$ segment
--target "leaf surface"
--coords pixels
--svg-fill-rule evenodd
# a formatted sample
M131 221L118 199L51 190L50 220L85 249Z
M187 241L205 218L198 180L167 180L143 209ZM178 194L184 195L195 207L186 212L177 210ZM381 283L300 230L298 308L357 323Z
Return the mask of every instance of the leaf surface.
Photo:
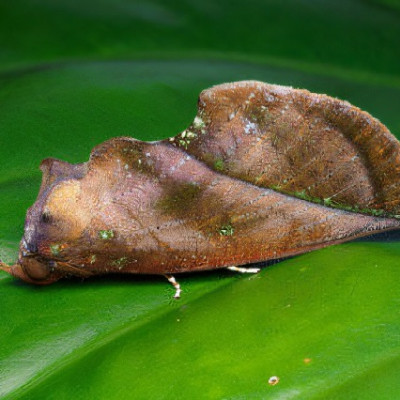
M18 282L2 273L1 388L3 398L69 398L73 396L119 398L135 393L137 398L174 398L196 393L197 397L274 398L281 396L296 398L334 398L356 387L365 399L373 395L361 382L379 385L383 399L399 392L396 372L387 374L387 365L397 362L398 340L397 295L399 288L397 261L399 251L397 243L362 242L336 246L284 261L251 278L233 276L223 272L192 275L181 279L184 290L181 302L171 302L172 289L158 278L99 279L85 282L61 282L45 288L38 288ZM194 103L199 89L210 85L226 76L232 80L249 72L258 79L288 83L295 74L300 85L327 92L331 86L346 88L347 92L336 93L375 113L388 115L387 125L397 126L397 114L386 114L390 108L383 107L381 99L400 99L400 93L393 89L375 87L376 97L368 97L371 87L298 73L270 68L222 63L214 66L212 72L193 62L165 65L146 63L89 64L31 74L11 81L1 94L9 99L1 112L2 126L15 136L8 153L9 176L1 185L2 219L2 259L14 260L26 208L32 203L37 193L40 177L39 171L27 180L42 158L50 155L74 162L83 161L93 145L106 138L107 124L112 132L109 136L131 134L142 139L157 139L159 134L170 136L189 125L195 112ZM272 387L266 382L274 374L282 379L278 385ZM153 111L152 119L142 109L145 98ZM159 82L160 76L174 85L174 91ZM142 79L144 69L154 77L146 81ZM45 97L41 95L43 87L49 88ZM197 85L189 85L196 75Z
M180 278L184 290L181 302L171 302L172 288L157 277L134 277L60 282L46 288L31 287L0 272L1 307L0 392L5 399L137 398L154 399L196 398L391 399L399 397L399 247L395 233L377 239L335 246L283 261L250 278L224 272L204 273ZM400 133L399 12L395 0L319 2L289 1L283 6L277 1L233 2L204 2L180 1L167 5L155 1L133 2L18 0L1 4L0 23L1 68L0 85L0 259L10 262L15 260L27 208L35 201L40 184L39 162L50 155L74 163L86 161L92 147L113 136L132 136L142 140L161 140L183 131L193 120L197 95L202 89L223 82L253 79L304 88L346 99L380 119L397 137ZM269 377L279 375L279 385L268 386Z

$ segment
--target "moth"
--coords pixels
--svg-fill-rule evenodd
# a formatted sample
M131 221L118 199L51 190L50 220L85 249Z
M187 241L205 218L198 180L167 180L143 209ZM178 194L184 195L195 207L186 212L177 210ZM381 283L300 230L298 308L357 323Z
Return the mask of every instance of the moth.
M258 268L244 268L247 264L291 256L374 233L400 228L400 144L384 125L367 113L344 101L304 90L252 81L244 81L219 85L203 91L198 99L198 112L192 124L177 136L154 142L143 142L130 137L113 138L93 148L88 162L73 165L50 157L40 164L43 176L38 198L27 213L24 232L17 262L12 267L1 262L1 269L28 282L41 285L51 283L68 276L86 277L111 273L158 274L166 276L176 289L175 297L179 297L181 289L173 275L181 273L227 268L241 272L257 272Z

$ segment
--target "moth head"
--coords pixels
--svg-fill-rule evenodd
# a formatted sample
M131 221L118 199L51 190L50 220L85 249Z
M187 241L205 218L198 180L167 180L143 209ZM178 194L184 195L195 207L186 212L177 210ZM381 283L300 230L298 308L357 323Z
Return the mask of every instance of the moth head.
M82 205L81 178L86 171L85 164L72 165L68 163L52 159L47 159L42 162L41 167L43 174L41 187L36 201L28 211L25 222L24 236L21 242L21 251L31 255L35 254L47 258L59 255L60 248L67 242L73 242L79 239L88 223L89 215Z
M32 283L44 285L54 282L60 278L59 274L51 267L51 263L45 260L40 260L33 255L24 254L21 250L18 261L14 265L10 266L0 261L0 269L10 274L27 282Z
M60 269L57 269L57 261L61 258L60 251L66 242L72 242L80 237L87 223L87 218L82 214L81 199L81 186L80 179L86 171L85 164L72 165L68 163L52 159L47 159L42 162L41 167L43 174L41 187L36 201L28 211L26 217L23 237L20 243L20 250L18 260L14 265L10 266L0 262L0 268L14 276L31 283L44 284L53 282L62 276Z

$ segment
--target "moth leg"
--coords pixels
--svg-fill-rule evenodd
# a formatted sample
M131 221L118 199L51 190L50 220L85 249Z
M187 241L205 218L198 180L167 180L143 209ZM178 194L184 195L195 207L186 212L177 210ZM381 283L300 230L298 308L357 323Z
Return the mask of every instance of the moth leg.
M252 273L254 274L259 272L260 270L260 268L247 268L232 266L226 268L228 269L228 270L241 273Z
M164 275L169 282L173 285L176 291L175 292L174 298L177 299L181 298L180 297L181 291L182 291L180 285L172 275Z

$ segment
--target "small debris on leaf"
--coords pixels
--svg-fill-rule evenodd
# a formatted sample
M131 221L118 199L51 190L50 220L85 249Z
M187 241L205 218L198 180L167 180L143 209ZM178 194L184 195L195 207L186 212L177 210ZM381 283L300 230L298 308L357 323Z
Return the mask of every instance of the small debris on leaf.
M280 378L276 376L273 376L269 378L268 383L272 386L274 386L278 384L280 380Z

